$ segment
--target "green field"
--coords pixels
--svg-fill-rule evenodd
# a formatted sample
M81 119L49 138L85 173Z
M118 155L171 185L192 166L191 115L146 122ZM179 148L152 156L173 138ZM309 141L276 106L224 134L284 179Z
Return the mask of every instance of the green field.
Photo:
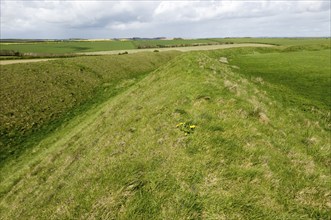
M283 46L294 46L299 45L301 46L306 45L304 46L311 45L330 45L331 41L331 38L226 38L222 39L214 39L215 41L220 42L224 42L245 43L258 43L273 44Z
M76 57L41 63L17 64L1 66L0 81L0 119L1 143L0 182L0 219L330 219L331 174L330 115L331 52L329 39L271 39L283 46L274 48L237 48L209 51L141 53L118 56ZM261 39L249 39L264 43Z
M310 103L320 108L324 107L330 109L331 109L331 90L326 88L330 87L331 83L330 73L331 73L330 65L326 65L330 62L330 49L326 50L312 51L277 52L265 54L259 53L250 54L234 58L233 64L240 66L242 68L241 72L248 76L255 77L261 77L265 80L284 90L284 91L291 90L288 94L294 94L306 99ZM288 97L287 102L294 101L293 97Z
M154 47L173 46L185 46L203 44L214 43L218 43L216 40L212 39L175 39L173 40L140 40L132 41L136 48L143 47L141 48L148 47ZM225 41L228 42L230 41Z
M72 41L56 42L52 42L20 43L0 43L0 50L11 50L18 51L22 53L41 53L58 54L73 53L90 52L101 51L124 50L137 49L140 47L149 47L156 48L160 46L170 46L191 45L201 43L218 43L212 39L190 40L183 40L179 39L177 40L139 40L121 41L117 40L109 41Z
M286 39L278 38L217 38L213 39L186 39L164 40L139 40L121 41L117 40L109 41L97 41L93 42L85 41L44 42L28 43L21 42L19 43L0 43L0 50L11 50L23 53L53 54L81 53L84 52L109 51L116 50L126 50L150 47L155 48L165 46L186 46L198 44L233 43L261 43L286 46L301 45L330 45L330 38L284 38Z
M0 50L11 50L18 51L24 53L48 53L61 54L67 53L90 52L97 51L120 50L127 50L136 48L134 44L130 41L112 41L106 42L108 41L96 42L80 42L70 41L68 42L50 42L28 43L22 43L16 44L14 43L10 44L0 43Z

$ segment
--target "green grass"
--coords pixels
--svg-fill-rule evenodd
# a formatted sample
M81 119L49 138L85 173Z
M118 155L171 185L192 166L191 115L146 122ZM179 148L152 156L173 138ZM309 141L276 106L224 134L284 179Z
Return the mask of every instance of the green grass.
M0 56L0 60L12 60L21 59L21 57L17 56Z
M244 43L258 43L273 44L283 46L296 46L300 45L301 46L314 45L318 45L325 44L330 45L331 41L331 38L225 38L223 39L213 39L217 42L225 42Z
M240 72L248 76L255 77L261 77L262 79L285 89L291 90L290 94L294 94L306 99L311 103L318 107L326 107L331 110L331 92L330 88L331 82L331 62L330 64L331 56L331 50L308 51L286 52L263 54L258 53L235 57L231 63L241 67ZM292 97L286 102L290 102Z
M317 51L283 52L279 49L246 48L212 51L183 53L135 82L121 81L120 85L130 84L118 92L73 118L54 132L46 134L43 139L17 158L12 158L0 167L0 211L3 219L194 219L329 219L331 188L330 161L330 134L320 113L328 114L330 109L324 106L323 98L316 99L321 88L309 87L314 97L298 90L300 82L309 86L309 78L305 71L294 71L300 62L310 68L323 89L325 78L324 67L330 64L328 59L313 59L316 55L324 54L323 50ZM100 57L93 58L87 57L82 63L93 68L103 78L111 80L117 76L104 71L107 60ZM305 110L300 106L308 101L317 101L321 107L318 112ZM196 126L193 132L185 135L185 129L175 126L181 122ZM288 105L281 97L289 96L298 97L294 103ZM220 63L219 59L224 56L229 57L230 64ZM283 66L273 64L279 61L285 62L286 57L292 61ZM269 61L273 69L263 66L263 61ZM266 69L257 75L253 75L256 70ZM292 87L290 82L295 77L297 81ZM275 77L274 71L282 73ZM113 69L123 65L113 65ZM262 72L270 77L261 76Z
M187 45L200 44L217 43L215 40L211 39L175 39L173 40L140 40L132 41L134 45L138 48L139 46L146 47L153 47L166 46L170 46Z
M117 41L99 41L91 42L87 41L83 42L76 41L60 42L48 42L26 43L18 43L20 44L12 43L0 43L0 50L11 50L18 51L22 53L30 53L28 52L43 54L64 54L69 53L90 52L101 51L124 50L136 49L140 46L158 47L158 45L166 46L175 45L180 45L184 44L188 45L200 43L217 43L213 40L209 39L200 39L195 40L151 40Z
M101 51L124 50L136 49L140 47L152 47L167 46L203 44L214 43L261 43L285 46L312 45L318 45L322 44L326 45L330 45L330 38L213 38L211 39L185 39L163 40L153 40L107 41L97 41L93 42L85 41L51 42L22 43L0 43L0 50L11 50L18 51L22 53L36 53L40 55L45 54L64 54L73 53L90 52Z
M19 155L26 144L27 140L33 133L40 137L44 135L72 117L80 113L85 109L92 106L89 105L101 102L112 96L122 89L133 84L147 73L157 68L169 60L178 55L178 52L166 52L157 54L149 53L141 53L136 55L92 57L84 57L65 59L61 59L54 61L35 63L9 65L1 66L0 81L0 113L0 137L1 135L0 148L1 156L0 165L7 157ZM40 130L45 131L40 134Z
M113 41L91 42L78 42L71 41L67 42L49 42L31 43L9 44L0 44L0 50L11 50L18 51L24 53L49 53L56 54L75 53L84 52L101 51L122 50L131 49L135 49L135 47L131 41Z

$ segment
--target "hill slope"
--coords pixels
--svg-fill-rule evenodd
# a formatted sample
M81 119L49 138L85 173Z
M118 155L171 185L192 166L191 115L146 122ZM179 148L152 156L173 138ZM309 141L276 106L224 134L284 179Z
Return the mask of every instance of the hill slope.
M119 55L96 57L80 57L53 61L41 63L32 63L1 66L0 83L0 165L9 157L17 156L30 146L36 143L47 134L75 116L83 113L88 109L103 102L141 79L147 74L177 56L179 52L173 51L162 53L142 53L133 55L117 56Z
M328 219L330 206L330 153L329 133L320 123L309 118L306 113L292 106L284 106L254 82L269 84L260 79L248 78L235 72L229 65L219 62L216 52L193 52L184 54L153 72L131 87L71 121L67 126L51 134L18 160L7 163L1 169L1 191L0 210L3 219L23 218L68 219L207 219Z

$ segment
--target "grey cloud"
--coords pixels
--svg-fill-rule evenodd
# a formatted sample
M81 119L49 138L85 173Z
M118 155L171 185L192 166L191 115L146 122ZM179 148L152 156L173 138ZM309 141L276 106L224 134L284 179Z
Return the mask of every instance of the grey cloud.
M157 1L41 1L1 1L1 37L23 38L25 37L38 38L42 37L49 38L86 37L100 38L141 36L146 37L162 36L205 37L244 36L291 36L295 34L299 36L330 36L330 1L274 1L270 0L252 1L165 1L161 2Z

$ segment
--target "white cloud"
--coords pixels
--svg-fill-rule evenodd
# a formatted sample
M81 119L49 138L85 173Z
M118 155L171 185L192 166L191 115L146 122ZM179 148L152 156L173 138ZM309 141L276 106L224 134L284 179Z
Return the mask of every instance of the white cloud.
M232 1L145 1L11 1L1 0L1 37L22 38L26 37L37 38L43 37L52 38L87 37L93 36L102 38L113 37L128 37L135 36L150 37L163 35L168 36L205 37L221 37L225 35L260 36L277 36L290 36L294 31L297 35L308 36L310 29L316 31L311 31L311 36L330 35L330 29L325 27L330 26L330 2L321 0L309 1L275 1L271 0L249 1L236 0Z
M120 30L134 30L148 27L150 24L137 21L133 21L135 22L125 23L121 23L115 22L115 23L108 26L109 29Z

